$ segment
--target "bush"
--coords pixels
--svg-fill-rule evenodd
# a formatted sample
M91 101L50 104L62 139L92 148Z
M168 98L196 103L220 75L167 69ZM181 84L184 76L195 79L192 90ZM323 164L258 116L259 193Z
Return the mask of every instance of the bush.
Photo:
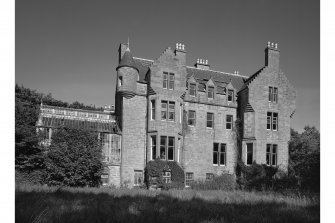
M46 180L48 185L75 186L96 186L100 185L102 168L101 155L102 150L100 141L99 141L96 133L77 129L61 128L55 131L52 136L52 142L46 154L46 173L47 171Z
M226 173L224 173L216 177L215 175L212 180L200 181L196 181L190 184L190 186L192 189L199 190L222 190L227 191L234 190L236 187L236 179L234 175Z
M15 171L15 183L19 185L20 184L44 184L45 182L45 178L46 174L44 170L37 170L29 172Z
M148 162L146 167L145 170L145 182L148 188L153 186L159 188L166 189L166 190L170 189L175 188L179 189L184 188L185 176L183 169L179 166L177 162L173 161L168 161L157 159L156 160L150 161ZM163 173L165 172L170 172L171 174L171 183L165 183L165 182L163 178Z

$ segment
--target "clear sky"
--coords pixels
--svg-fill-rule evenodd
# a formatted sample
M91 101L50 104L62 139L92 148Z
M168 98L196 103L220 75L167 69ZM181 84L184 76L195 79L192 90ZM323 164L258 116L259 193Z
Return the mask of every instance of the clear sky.
M181 42L186 45L188 65L193 65L197 58L208 59L212 69L228 72L238 70L240 74L248 76L252 74L264 65L264 49L268 41L278 43L281 51L280 60L281 68L298 91L296 112L293 121L293 128L299 131L307 124L320 128L320 10L319 1L293 0L261 0L245 1L241 0L195 1L163 1L155 0L151 1L73 0L16 0L16 8L15 23L16 83L46 93L51 93L55 98L69 102L77 100L86 104L94 104L99 107L108 104L114 104L115 81L118 45L129 37L133 55L138 57L156 59L167 46L174 47L176 42Z

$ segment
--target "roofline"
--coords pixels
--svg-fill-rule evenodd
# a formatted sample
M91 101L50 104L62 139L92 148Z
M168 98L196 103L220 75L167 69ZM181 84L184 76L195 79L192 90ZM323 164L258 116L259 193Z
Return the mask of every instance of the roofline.
M249 76L242 75L238 74L231 73L219 71L208 69L203 69L191 66L185 66L188 68L196 69L201 70L210 71L224 74L236 76L247 78L249 78ZM143 60L151 62L154 62L154 60L142 58L136 57L132 57L135 59Z
M105 112L102 110L97 110L81 109L65 107L55 106L45 104L41 104L43 105L39 108L42 109L44 106L44 108L48 108L46 107L57 109L77 111L84 112L96 113L108 115L113 115L113 112Z

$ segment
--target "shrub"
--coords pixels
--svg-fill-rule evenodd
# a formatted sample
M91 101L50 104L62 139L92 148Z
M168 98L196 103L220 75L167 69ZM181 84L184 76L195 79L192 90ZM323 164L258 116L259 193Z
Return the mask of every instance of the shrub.
M236 179L234 175L226 173L224 173L216 177L215 175L212 180L200 181L196 181L192 183L191 183L190 187L193 189L198 190L222 190L227 191L234 190L236 187Z
M45 174L46 174L44 170L37 170L29 172L25 172L16 170L15 173L15 183L19 185L20 184L44 184L45 182Z
M102 168L101 155L102 150L100 141L99 141L96 133L77 129L61 128L55 131L52 136L52 142L46 154L46 171L47 173L46 178L47 184L51 185L72 186L96 186L100 185Z
M185 177L183 169L174 161L168 161L158 159L151 161L148 162L146 167L145 170L145 182L148 188L154 186L158 188L166 189L177 188L177 189L184 188ZM170 183L166 183L163 178L163 173L165 172L170 172L171 174L171 181Z

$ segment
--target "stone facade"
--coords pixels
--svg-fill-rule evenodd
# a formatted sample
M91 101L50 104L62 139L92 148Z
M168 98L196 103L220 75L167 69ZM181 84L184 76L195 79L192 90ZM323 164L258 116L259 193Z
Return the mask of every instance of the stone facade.
M183 44L176 44L176 49L166 48L156 60L133 57L127 45L121 44L119 50L119 65L117 69L116 112L117 119L121 127L122 137L122 150L121 181L127 179L131 186L136 180L135 172L144 171L145 163L155 158L178 161L186 173L187 178L195 180L199 179L204 180L208 174L235 173L236 162L240 159L246 163L252 161L278 166L283 170L287 170L288 158L288 143L290 136L290 123L295 107L296 92L280 69L279 62L279 50L276 44L268 44L265 50L265 66L253 75L245 76L236 73L229 73L211 70L207 60L198 59L194 67L186 65L187 53ZM275 90L272 97L276 97L275 101L269 101L270 97L269 87ZM239 120L243 129L236 129L235 120ZM146 89L140 92L138 88L139 84ZM268 120L272 129L268 130ZM269 112L274 116L268 119ZM247 151L247 144L252 145ZM213 95L208 91L214 91Z

